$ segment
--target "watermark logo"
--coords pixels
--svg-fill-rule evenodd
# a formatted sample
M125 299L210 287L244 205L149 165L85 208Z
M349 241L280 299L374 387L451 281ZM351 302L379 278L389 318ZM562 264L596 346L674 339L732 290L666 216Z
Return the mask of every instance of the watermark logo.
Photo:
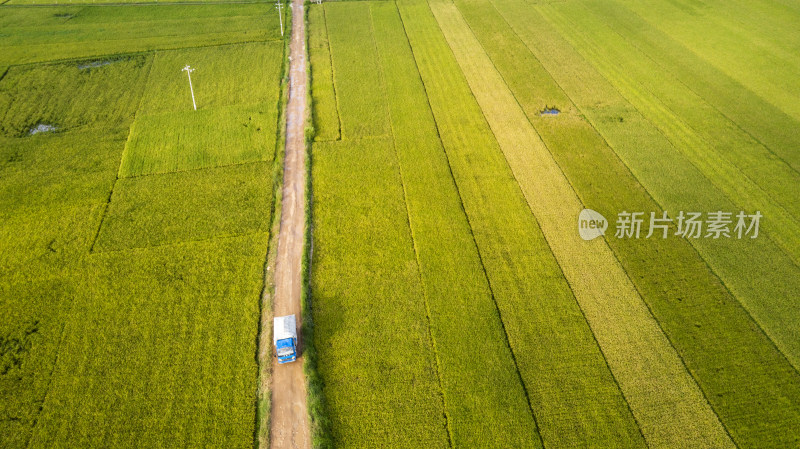
M578 226L580 237L585 240L591 240L605 234L605 232L608 227L608 222L603 215L596 211L589 209L583 209L580 213L578 219Z
M737 214L724 211L716 211L704 213L679 211L673 220L664 210L660 215L650 211L648 220L646 212L635 212L623 211L618 214L616 219L614 237L618 239L660 238L665 239L671 235L688 239L710 238L715 239L725 238L738 239L750 238L754 239L758 237L762 214L758 211L752 214L741 211ZM592 209L585 209L580 212L578 226L580 237L585 240L591 240L600 236L605 236L605 232L609 225L604 216Z

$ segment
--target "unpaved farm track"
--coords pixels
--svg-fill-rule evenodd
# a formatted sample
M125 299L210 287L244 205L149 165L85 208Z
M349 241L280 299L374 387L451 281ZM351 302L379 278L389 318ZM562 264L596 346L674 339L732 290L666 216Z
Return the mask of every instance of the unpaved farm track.
M306 100L307 86L303 0L293 0L289 98L287 112L286 139L283 186L282 191L282 209L278 241L278 252L275 264L275 294L273 300L273 312L275 316L296 314L298 329L301 325L301 299L302 289L301 270L305 229L305 138ZM295 363L279 365L275 357L272 361L271 415L270 426L270 447L274 449L295 448L310 448L309 424L306 403L306 390L303 369L302 342L299 342L300 356Z

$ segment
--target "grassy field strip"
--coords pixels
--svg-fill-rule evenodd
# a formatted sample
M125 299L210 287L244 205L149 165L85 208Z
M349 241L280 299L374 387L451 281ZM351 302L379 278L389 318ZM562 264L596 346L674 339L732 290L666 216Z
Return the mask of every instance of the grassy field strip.
M159 447L176 444L181 446L252 447L257 366L254 361L260 289L267 236L261 233L241 238L90 256L66 329L52 383L29 447Z
M273 6L263 4L215 5L167 5L104 7L80 6L60 6L28 8L0 8L0 25L4 31L0 39L0 64L5 65L91 57L101 58L124 53L214 45L238 42L251 42L281 39L277 14Z
M388 112L385 88L380 82L365 82L379 73L374 37L370 27L369 9L366 5L355 2L347 2L334 8L324 7L333 66L333 77L341 124L341 139L389 135Z
M650 447L734 447L703 395L607 245L602 239L587 245L574 230L574 219L583 206L500 76L454 5L447 2L431 2L430 6L484 113L535 216L584 313Z
M535 9L527 12L517 0L492 0L504 17L550 73L607 141L651 195L666 210L720 210L733 209L734 205L712 185L646 120L615 91L613 87L564 40L553 26ZM767 239L737 240L698 239L690 241L725 284L756 319L768 334L795 366L800 362L796 318L796 305L786 299L794 296L793 292L800 291L798 270L789 257ZM651 151L641 152L642 142L646 142ZM536 23L536 29L529 29L529 23Z
M794 132L800 123L760 97L673 39L649 24L622 4L618 3L613 8L593 3L583 3L587 8L610 25L631 44L660 65L661 69L669 72L703 99L739 126L755 140L769 149L775 156L764 155L760 162L775 165L771 160L777 157L796 171L800 170L800 154L792 149L800 145L800 134ZM748 152L743 154L737 147L745 145L741 143L729 149L736 152L730 156L740 157L740 166L749 167L753 164L746 158L762 153L757 147L750 144L746 146Z
M790 115L796 120L800 120L800 105L795 99L794 93L800 90L800 80L797 80L796 74L800 67L797 57L788 59L775 55L773 46L764 46L749 38L743 38L735 29L725 25L721 25L700 15L695 19L692 15L678 9L667 2L628 2L627 5L651 24L685 45L729 75Z
M541 447L536 425L484 272L476 246L435 127L435 123L396 7L393 2L377 2L371 4L377 46L387 93L394 140L405 191L410 223L429 311L431 330L438 357L449 428L454 447L506 448Z
M589 441L600 446L643 447L645 443L630 411L612 376L588 326L520 191L506 162L426 2L409 0L398 4L447 156L514 354L533 407L545 447L568 447L585 445Z
M724 154L737 153L736 147L747 145L746 135L741 135L739 141L719 138L726 133L728 120L715 120L714 109L707 110L708 116L694 114L702 112L704 102L678 82L672 82L644 55L636 51L603 23L593 19L593 15L576 4L566 10L559 5L552 8L558 12L565 34L580 46L582 54L594 64L628 101L664 133L674 147L682 151L691 162L738 206L747 211L760 210L770 221L763 226L764 231L786 251L796 263L800 263L800 187L800 174L780 162L758 164L764 169L741 170L726 158ZM714 131L695 131L690 123L694 119L698 120L693 127ZM771 179L775 181L753 182L756 179ZM736 128L727 130L728 135L734 135Z
M312 171L314 186L314 259L312 278L314 332L332 439L336 447L449 448L442 398L432 349L423 292L411 237L398 167L391 140L386 138L370 138L354 141L314 142ZM333 10L341 5L325 5Z
M315 140L338 140L341 136L340 131L341 125L339 119L336 95L333 83L332 63L331 59L324 8L314 8L308 9L308 32L309 62L313 69L311 75L311 90L313 94L312 111L313 125L315 129Z
M796 221L800 219L800 173L775 157L773 153L717 110L710 103L674 77L665 74L654 58L635 47L636 41L617 32L617 27L608 25L610 18L597 19L597 9L613 10L612 16L620 13L627 19L631 14L624 14L625 8L618 5L612 8L600 8L598 4L591 3L592 10L577 6L569 11L569 16L586 30L592 30L592 41L603 40L606 51L603 57L617 62L616 67L620 67L655 97L676 117L681 117L680 122L686 132L696 135L690 139L700 149L699 154L714 154L712 161L726 160L742 172L737 177L732 168L728 169L738 182L745 174L747 181L757 184L777 204L784 208Z
M640 241L608 238L607 240L664 331L681 356L723 423L735 437L737 443L756 447L767 442L787 445L799 436L793 431L774 432L774 426L792 430L800 418L800 376L757 326L688 242L680 239L655 239ZM546 105L555 105L563 111L575 111L575 106L497 11L485 0L458 0L458 7L572 185L584 204L610 217L622 209L661 211L658 206L592 126L582 117L568 113L553 117L540 116L538 112ZM515 19L543 61L551 62L551 56L561 56L554 74L564 86L587 88L604 86L601 78L575 79L573 74L588 75L592 73L570 59L577 56L538 15L528 10L523 2L498 3L500 10ZM771 405L754 409L748 405L757 402Z

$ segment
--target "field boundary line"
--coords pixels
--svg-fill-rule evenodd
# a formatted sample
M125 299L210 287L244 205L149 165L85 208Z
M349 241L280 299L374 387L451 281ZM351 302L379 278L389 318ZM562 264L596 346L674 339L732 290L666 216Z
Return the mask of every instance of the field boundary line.
M438 123L432 109L424 80L420 74L420 80L425 91L425 98L433 118L433 123L440 146L447 162L448 171L459 200L459 205L465 217L470 230L470 234L489 292L503 332L504 342L510 353L518 380L523 390L528 407L535 427L535 431L541 447L545 447L541 434L539 422L531 402L529 393L519 368L518 362L513 348L510 343L508 333L497 302L493 288L486 269L480 249L475 238L473 226L469 215L464 206L461 190L454 176L449 156L444 148ZM409 45L412 51L413 60L418 73L420 73L416 55L413 50L413 46L408 38L405 20L395 0L395 8L397 8L401 23Z
M40 404L40 408L34 419L33 425L30 428L30 433L24 447L28 449L31 447L40 418L47 404L47 399L51 393L54 376L56 372L61 353L62 347L66 338L68 325L72 322L72 318L75 302L79 296L75 295L69 303L68 310L65 311L65 317L60 334L58 344L56 350L52 368L50 372L45 391ZM85 276L87 268L86 264L88 260L88 256L84 256L83 261L83 266L82 271ZM68 276L69 277L76 278L75 274ZM61 277L57 276L51 279L60 279Z
M340 109L339 97L336 80L336 71L334 63L330 41L330 36L327 13L327 9L325 4L321 4L323 11L323 16L325 24L325 30L327 38L328 50L328 54L330 59L331 75L331 81L334 94L334 99L336 106L338 129L338 138L331 141L340 141L345 140L342 128L342 113ZM378 137L376 136L365 136L368 137ZM352 140L351 138L346 140Z
M254 44L263 43L278 43L282 39L264 39L262 40L254 40L214 43L203 45L190 45L177 47L161 48L155 48L137 51L129 51L125 52L100 54L72 57L56 59L51 59L18 63L8 64L8 68L20 66L33 66L37 65L62 63L100 59L108 59L116 57L127 57L141 55L146 55L151 53L182 50L189 49L197 49L211 47ZM118 42L123 40L117 39L111 39L104 42ZM41 44L44 45L54 45L52 44ZM74 42L65 42L68 43L76 43Z
M800 369L794 366L785 354L779 348L770 336L765 331L759 322L753 317L751 313L741 302L715 269L714 269L691 241L687 241L691 249L719 282L733 301L735 301L736 307L740 308L747 316L752 324L756 326L762 335L789 366L800 376ZM545 65L540 63L542 67L551 77L556 84L575 106L578 111L582 114L590 125L596 130L598 135L612 151L615 157L637 181L652 202L664 211L664 206L656 199L647 187L633 172L628 164L621 157L603 134L599 130L595 123L585 112L582 107L577 104L569 93L552 75ZM575 51L575 55L588 65L592 66L590 62L581 54ZM516 30L507 21L504 15L498 10L500 14L512 30L517 34ZM537 14L543 18L546 22L553 24L543 15L537 10ZM530 51L530 48L525 40L519 37L525 45ZM609 83L610 87L615 90L617 89ZM634 109L638 112L634 105L629 105ZM566 39L563 40L572 46ZM494 6L494 0L490 0ZM531 54L535 57L532 50Z
M120 154L118 167L115 171L115 178L109 191L99 224L91 245L89 249L89 255L93 254L103 226L113 195L116 185L120 178L120 171L126 154L131 133L136 116L141 108L151 73L155 57L155 53L147 57L147 72L142 79L137 106L129 125L127 134L122 151Z
M322 4L318 5L322 8L322 16L325 26L327 53L331 70L331 74L330 79L333 92L334 100L336 106L337 120L337 132L338 136L334 139L323 139L319 141L342 141L342 127L339 106L339 99L335 82L333 58L330 44L327 14L326 7ZM310 94L308 98L312 98ZM309 72L310 70L310 63L309 65ZM317 141L316 138L313 140Z
M441 362L438 349L432 328L430 303L426 283L423 278L417 243L414 232L414 228L411 223L411 214L408 203L408 197L405 179L397 150L397 146L392 117L392 111L388 104L388 95L380 50L375 39L374 18L371 5L367 5L372 42L379 68L378 72L384 96L387 97L387 113L389 120L389 129L396 166L398 176L399 176L403 193L403 203L405 207L405 216L413 251L414 251L417 276L422 290L425 307L428 336L436 367L437 380L447 434L448 447L453 448L453 436L443 384Z
M631 279L605 240L570 263L568 256L576 249L583 247L577 237L560 239L560 232L570 220L563 218L548 218L548 210L559 206L551 201L534 201L538 197L554 195L571 210L585 208L576 191L525 113L523 108L459 9L451 3L437 3L435 15L454 52L458 52L459 64L466 67L465 74L480 100L481 108L503 153L537 223L541 223L542 234L558 263L562 275L567 282L604 359L635 421L648 444L668 444L698 437L693 431L679 441L656 430L663 425L676 430L699 418L698 432L708 432L709 441L725 445L719 438L725 438L732 447L734 443L720 425L719 418L687 369L685 363L669 340ZM676 390L663 403L658 394L650 394L638 378L638 373L625 366L631 363L640 368L658 367L658 371L650 371L652 385ZM607 268L598 277L601 284L585 280L581 268L602 260ZM612 301L622 312L622 319L601 311L603 307L591 297L610 299L619 297ZM614 325L630 325L628 334L650 344L652 349L641 347L613 330ZM520 178L540 177L554 188L548 191L531 183L520 182ZM673 415L659 411L667 404L675 407ZM603 282L618 284L617 288L607 289L602 287ZM465 63L467 55L476 55L472 64ZM536 219L536 213L545 214L542 220ZM504 107L509 115L497 111ZM533 141L526 145L520 140ZM493 95L487 87L495 88ZM635 356L641 350L643 355Z
M238 4L261 4L270 5L271 3L262 1L232 0L203 2L197 1L188 1L184 2L178 1L170 1L162 2L158 1L146 2L118 2L96 3L88 2L84 1L80 2L62 3L27 3L29 4L16 3L6 4L13 0L5 0L0 6L4 6L18 8L36 8L81 6L102 7L122 7L129 6L133 7L146 6L161 6L192 5L196 6L205 5L213 6L215 5Z

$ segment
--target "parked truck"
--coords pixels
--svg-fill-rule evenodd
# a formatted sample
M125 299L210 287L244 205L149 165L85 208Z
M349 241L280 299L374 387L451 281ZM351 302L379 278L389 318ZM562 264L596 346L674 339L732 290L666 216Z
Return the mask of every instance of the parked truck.
M287 363L295 361L297 356L296 352L297 342L297 332L295 315L289 315L274 318L274 322L273 339L279 363Z

